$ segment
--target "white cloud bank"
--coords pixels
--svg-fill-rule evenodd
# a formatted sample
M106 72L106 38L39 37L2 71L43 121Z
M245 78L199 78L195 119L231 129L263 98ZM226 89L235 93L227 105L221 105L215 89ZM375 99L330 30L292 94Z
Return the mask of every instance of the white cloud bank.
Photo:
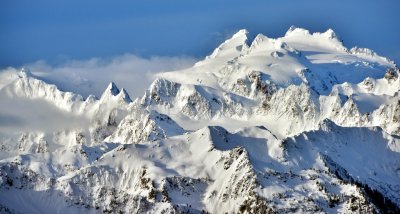
M137 97L141 97L154 79L156 74L160 72L171 71L186 68L192 66L197 60L191 57L158 57L144 58L129 54L123 55L108 59L100 58L94 58L87 60L71 60L57 66L51 66L42 60L32 64L26 65L34 75L47 82L57 85L61 90L74 92L86 97L90 94L95 94L98 98L112 80L120 88L125 88L133 99Z

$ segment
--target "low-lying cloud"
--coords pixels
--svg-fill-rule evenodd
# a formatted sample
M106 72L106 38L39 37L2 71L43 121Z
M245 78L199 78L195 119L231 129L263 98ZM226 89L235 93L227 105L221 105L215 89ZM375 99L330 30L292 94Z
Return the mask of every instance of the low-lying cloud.
M56 84L62 91L69 91L80 94L85 97L91 94L95 94L98 98L103 92L111 81L116 83L119 88L125 88L132 98L141 97L154 79L157 73L182 69L192 66L197 60L191 57L156 57L145 58L130 54L124 55L108 59L100 58L94 58L87 60L70 60L58 66L52 66L44 61L40 61L25 66L37 77L49 83Z

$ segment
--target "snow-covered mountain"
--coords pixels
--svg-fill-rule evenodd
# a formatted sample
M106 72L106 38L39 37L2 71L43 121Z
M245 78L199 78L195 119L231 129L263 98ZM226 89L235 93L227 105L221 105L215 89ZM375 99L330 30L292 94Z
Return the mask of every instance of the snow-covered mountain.
M92 95L85 99L78 94L60 91L57 86L45 82L26 69L16 72L0 73L0 211L14 213L97 213L101 212L154 213L268 213L307 212L342 213L357 212L400 213L400 71L393 62L368 49L355 47L348 49L331 28L323 33L311 33L304 29L291 27L284 37L274 39L260 34L252 38L246 30L240 30L214 50L212 54L188 69L161 73L140 99L132 100L126 91L111 83L99 99Z

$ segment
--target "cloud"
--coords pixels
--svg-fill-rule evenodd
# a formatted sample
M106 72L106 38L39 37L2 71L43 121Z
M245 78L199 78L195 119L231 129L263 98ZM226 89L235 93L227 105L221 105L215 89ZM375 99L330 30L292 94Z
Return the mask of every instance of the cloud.
M196 62L195 58L183 56L175 57L166 57L156 56L148 58L144 58L129 54L123 55L111 58L94 58L87 60L69 60L57 66L52 66L44 61L38 61L32 64L25 65L35 76L49 83L57 85L61 90L74 92L86 97L91 93L99 97L111 81L115 82L118 87L126 89L132 98L141 97L154 79L156 74L161 72L177 70L192 66Z

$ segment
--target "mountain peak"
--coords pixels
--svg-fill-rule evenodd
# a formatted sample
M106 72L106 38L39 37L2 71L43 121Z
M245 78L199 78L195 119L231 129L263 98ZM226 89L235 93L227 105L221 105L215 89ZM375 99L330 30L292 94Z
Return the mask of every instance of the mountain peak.
M306 29L293 26L291 26L288 30L285 35L285 37L297 35L297 36L302 35L313 35L313 36L317 35L321 35L329 39L338 39L338 37L336 33L335 33L333 29L329 28L324 32L316 32L312 34L311 34L309 30Z
M110 99L111 97L115 97L119 95L120 94L120 90L119 89L114 82L110 82L107 87L106 89L101 96L100 100L103 100L103 102Z
M123 88L120 90L116 85L114 82L110 82L107 88L103 93L101 97L102 102L107 102L110 98L123 101L126 103L131 103L132 101L127 91Z
M110 82L105 92L106 94L106 92L110 93L114 96L118 95L120 92L120 91L114 82Z
M246 37L247 39L247 36L249 33L247 29L240 29L239 31L234 34L231 38L233 39L241 37Z
M328 38L331 39L333 39L338 38L336 33L330 28L325 32L321 34L324 35Z
M233 58L238 56L243 51L247 50L249 46L246 42L248 41L248 31L245 29L241 29L230 38L225 41L217 48L213 51L213 53L206 59L211 58L224 57Z
M319 129L320 129L327 132L331 131L333 129L338 126L338 125L333 122L332 120L326 118L322 120L318 125Z
M122 97L123 100L128 103L132 102L132 101L129 95L125 89L123 88L122 88L119 94L118 95L118 96Z
M310 32L306 29L297 27L293 25L288 29L288 30L285 35L285 37L289 36L302 34L303 35L310 35Z
M33 76L29 68L23 67L20 71L18 75L20 78L25 78Z

